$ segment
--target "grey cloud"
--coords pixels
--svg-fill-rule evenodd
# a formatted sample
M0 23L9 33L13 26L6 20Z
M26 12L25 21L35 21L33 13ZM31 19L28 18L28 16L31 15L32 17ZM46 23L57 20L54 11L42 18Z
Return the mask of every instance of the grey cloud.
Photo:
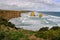
M0 0L0 9L15 10L28 10L41 11L60 11L60 7L59 3L53 2L53 0L49 0L51 1L49 2L46 0L47 1L37 0Z

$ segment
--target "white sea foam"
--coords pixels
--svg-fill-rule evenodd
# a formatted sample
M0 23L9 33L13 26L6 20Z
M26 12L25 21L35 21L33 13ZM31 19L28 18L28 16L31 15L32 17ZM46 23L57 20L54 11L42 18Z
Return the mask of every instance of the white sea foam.
M37 15L35 17L31 17L30 18L29 13L26 13L21 15L23 17L13 18L8 21L14 24L15 24L16 28L22 28L26 30L38 31L39 29L43 27L47 27L51 28L53 26L60 26L60 17L49 15L43 14L43 16L44 17L40 18L38 16L37 17L38 13L36 13Z

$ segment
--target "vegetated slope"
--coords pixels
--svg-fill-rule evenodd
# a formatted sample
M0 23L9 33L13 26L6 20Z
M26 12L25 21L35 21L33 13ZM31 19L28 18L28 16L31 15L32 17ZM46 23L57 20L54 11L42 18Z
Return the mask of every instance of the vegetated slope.
M14 24L13 24L9 22L8 21L8 20L1 18L0 19L0 40L60 40L60 27L56 26L51 28L52 29L48 29L48 27L44 27L40 29L40 30L36 32L22 29L19 29L15 28Z

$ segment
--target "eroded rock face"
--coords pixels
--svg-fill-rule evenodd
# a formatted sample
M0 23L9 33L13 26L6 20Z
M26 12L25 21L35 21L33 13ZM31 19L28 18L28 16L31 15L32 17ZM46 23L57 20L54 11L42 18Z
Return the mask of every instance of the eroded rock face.
M4 18L5 19L9 19L13 18L20 17L20 12L18 11L10 11L0 10L0 16Z

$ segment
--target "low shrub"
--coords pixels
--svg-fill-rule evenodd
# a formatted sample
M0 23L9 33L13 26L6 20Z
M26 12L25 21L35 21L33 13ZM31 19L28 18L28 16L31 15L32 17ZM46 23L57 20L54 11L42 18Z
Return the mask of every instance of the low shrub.
M58 26L54 26L49 30L56 30L60 29L60 27Z
M3 19L1 16L0 18L0 25L3 25L8 26L14 28L16 26L10 22L7 21L9 20Z
M42 27L42 29L41 27L39 31L48 31L49 28L47 27Z
M0 40L3 40L5 36L3 31L0 31Z
M15 32L12 31L5 33L6 37L5 35L5 40L19 40L24 37L24 34L20 32Z

